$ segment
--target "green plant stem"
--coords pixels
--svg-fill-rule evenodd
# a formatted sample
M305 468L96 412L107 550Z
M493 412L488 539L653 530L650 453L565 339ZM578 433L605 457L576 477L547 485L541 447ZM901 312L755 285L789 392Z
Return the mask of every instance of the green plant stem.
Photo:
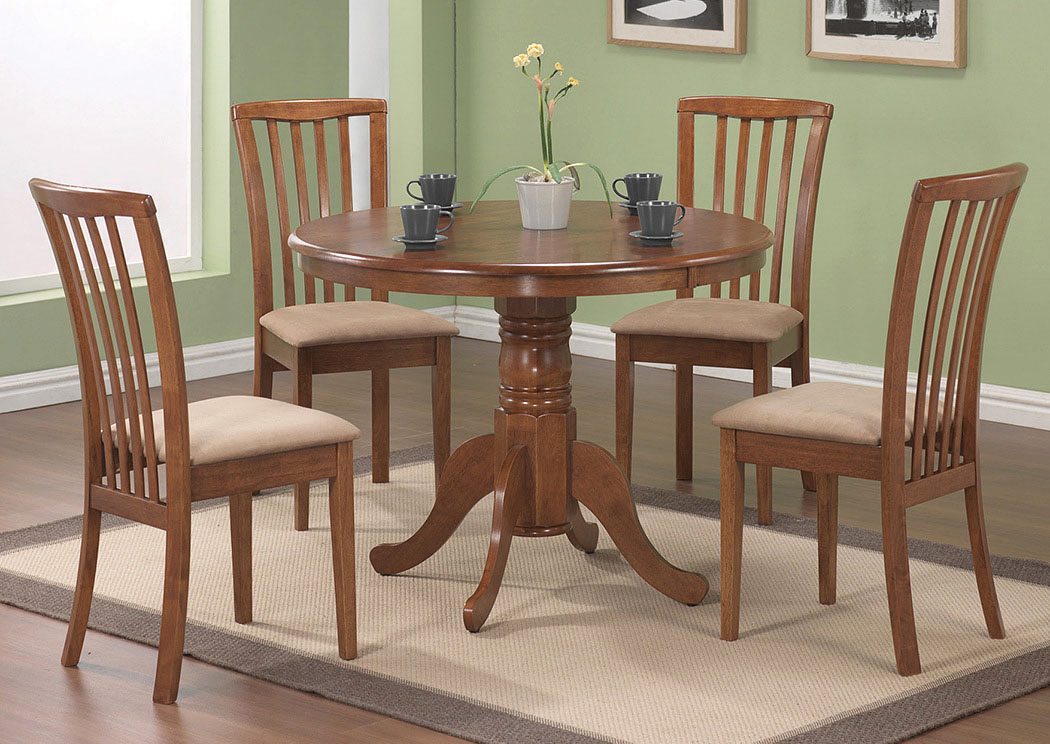
M547 144L547 140L544 131L544 111L542 87L538 92L539 106L539 125L542 151L544 163L544 171L545 179L550 180L551 176L549 170L550 159Z
M547 152L550 164L554 163L553 155L552 134L552 120L548 116L547 121L546 133L547 143Z

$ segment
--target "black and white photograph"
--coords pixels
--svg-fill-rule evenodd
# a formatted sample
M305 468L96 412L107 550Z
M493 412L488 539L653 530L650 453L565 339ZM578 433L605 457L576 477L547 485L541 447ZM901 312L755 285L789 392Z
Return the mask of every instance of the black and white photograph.
M966 43L966 0L807 0L807 56L818 58L960 68L965 66Z
M624 23L693 29L724 30L723 5L722 0L624 0Z
M746 38L746 0L608 0L608 39L610 43L738 54L744 53Z
M825 27L827 35L892 39L913 39L923 41L937 41L939 29L940 0L826 0Z

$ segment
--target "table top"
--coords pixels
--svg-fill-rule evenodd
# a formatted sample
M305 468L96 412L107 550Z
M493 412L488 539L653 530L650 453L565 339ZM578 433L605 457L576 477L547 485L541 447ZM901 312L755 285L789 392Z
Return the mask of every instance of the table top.
M544 231L522 229L517 201L481 202L473 214L458 209L453 226L445 233L449 237L431 250L409 249L391 239L403 234L399 206L349 212L307 222L290 235L289 246L299 254L299 265L306 273L334 282L381 289L439 294L509 297L575 296L629 293L681 288L736 278L758 271L765 262L765 249L773 243L770 231L758 222L731 214L690 208L676 230L685 234L669 245L646 245L628 234L638 228L638 218L615 205L610 219L606 202L575 201L571 208L568 229Z

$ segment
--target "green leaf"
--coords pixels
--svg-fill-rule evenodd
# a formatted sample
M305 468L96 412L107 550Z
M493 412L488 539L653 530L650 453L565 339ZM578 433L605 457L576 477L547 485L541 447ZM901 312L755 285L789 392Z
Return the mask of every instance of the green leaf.
M544 172L530 165L517 165L502 169L489 178L485 183L480 192L473 202L468 213L472 213L477 204L487 191L495 180L505 174L518 170L530 170L534 172L542 174Z
M610 217L613 216L612 204L608 186L606 179L602 171L594 164L587 162L579 162L575 163L567 164L559 171L569 170L575 173L574 169L581 166L586 166L595 171L601 182L606 198L609 210Z

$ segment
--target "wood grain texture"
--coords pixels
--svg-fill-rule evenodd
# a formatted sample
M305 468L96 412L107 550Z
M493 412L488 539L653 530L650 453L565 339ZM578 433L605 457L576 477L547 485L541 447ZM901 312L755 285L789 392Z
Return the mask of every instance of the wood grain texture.
M721 337L617 334L629 359L620 364L625 373L633 360L676 364L675 418L676 424L675 470L677 479L691 479L693 470L691 365L751 369L754 383L753 394L758 396L771 390L771 367L791 365L794 380L808 380L809 357L808 352L811 255L818 193L826 143L834 109L831 104L805 100L732 96L681 97L678 102L678 201L688 206L695 206L695 121L697 117L715 118L712 208L719 213L726 211L726 172L733 171L732 214L743 217L750 193L753 207L747 216L760 223L766 221L766 195L771 179L776 188L776 211L772 227L773 236L766 301L780 304L785 255L790 261L790 305L802 315L801 323L766 344ZM762 271L757 269L748 274L748 290L743 293L741 277L731 277L725 291L721 282L710 283L695 275L692 283L677 292L678 300L692 297L695 284L708 283L711 298L761 300ZM772 516L771 476L768 466L758 465L759 523L768 524ZM795 178L792 171L797 130L800 121L809 129L801 173ZM752 124L762 123L755 184L749 184L747 174L757 166L751 156ZM618 430L618 440L622 442L620 462L630 473L630 433ZM617 384L618 408L627 409L632 383L629 377ZM737 128L735 166L729 163L730 124ZM774 129L784 129L780 159L773 158ZM618 426L629 426L630 418L625 411L618 419Z
M387 205L387 102L380 99L311 99L264 101L236 104L231 112L243 177L252 253L255 327L255 395L270 396L274 370L290 369L301 392L297 404L311 407L309 391L313 375L368 369L372 371L372 436L375 443L374 482L387 482L389 425L389 369L410 366L441 366L438 377L448 378L448 357L438 352L439 339L428 336L412 339L383 339L358 343L334 343L297 348L259 324L260 318L275 308L273 276L277 265L284 307L303 302L335 303L337 284L342 286L343 300L355 301L354 284L324 279L320 298L317 294L314 274L297 272L287 241L294 227L330 215L334 203L345 213L353 210L349 121L355 117L367 117L369 124L369 164L371 208L381 208ZM434 392L446 397L433 406L435 441L444 442L448 437L450 401L447 386L437 385ZM294 522L296 530L308 530L309 518L308 484L300 484L295 495ZM293 198L298 210L294 225L290 215L285 140L291 140ZM338 141L339 167L329 169L327 129L329 123ZM269 149L273 197L271 206L260 153L260 141ZM304 147L302 125L311 127L313 144L312 158ZM280 239L275 247L271 242L270 222L276 217ZM387 301L385 292L372 292L371 300ZM315 184L309 183L309 168L315 170ZM336 185L340 191L338 200L331 194ZM314 196L315 209L311 209L311 188Z
M165 545L162 607L153 695L154 703L173 703L179 694L189 587L191 502L231 494L231 528L235 621L251 620L251 492L270 484L333 474L341 485L353 476L337 468L352 468L352 460L340 454L347 446L334 444L196 466L191 465L188 406L182 345L172 283L151 197L141 195L70 187L34 179L30 183L55 255L71 319L83 393L84 515L78 582L62 658L63 666L76 666L82 654L98 556L100 515L103 510L164 530ZM142 339L126 269L127 264L116 218L131 220L143 260L160 370L164 433L165 497L162 502L156 471L158 456L151 423L140 428L139 420L152 422L152 399L146 381ZM356 648L356 625L344 611L339 626L340 653ZM336 575L353 584L352 570L340 574L343 553L334 553ZM106 219L108 245L97 226L98 218ZM121 303L110 266L119 272ZM353 530L353 522L333 524L334 528ZM343 499L352 498L352 483L341 492ZM144 477L143 449L152 477ZM340 593L346 589L337 585L337 603L345 610ZM347 543L344 535L333 536L338 546ZM304 396L300 385L295 392L297 402ZM102 369L108 372L108 387Z
M687 287L690 267L705 272L710 282L742 276L760 268L765 262L764 250L773 240L769 230L749 219L705 210L689 210L678 228L685 236L666 247L645 246L628 233L637 229L637 219L618 209L611 220L605 202L574 201L567 230L534 231L521 229L519 208L516 201L481 202L474 213L460 216L446 234L450 239L433 251L409 251L391 239L403 232L398 208L364 210L313 221L297 229L289 240L303 271L323 278L381 289L493 297L584 296ZM543 290L537 291L537 282L543 280Z
M921 673L909 564L907 509L955 492L965 491L967 523L981 605L990 637L1001 638L1004 633L989 561L978 461L977 424L981 358L992 281L1012 212L1029 169L1019 162L993 170L917 181L904 228L890 305L882 397L880 444L858 445L826 440L747 431L723 430L723 477L734 478L726 462L795 467L817 473L820 577L819 595L822 603L834 602L834 538L838 474L875 479L880 487L884 567L896 668L903 677ZM740 536L723 532L723 560L732 581L739 577ZM945 221L938 241L929 240L936 205L945 202ZM723 613L723 638L736 638L737 611ZM928 243L936 246L929 283L920 282ZM914 395L908 393L909 370L917 356L918 383ZM917 320L922 320L921 340L914 345L911 331ZM914 432L907 438L905 420L911 412ZM960 230L955 229L960 214L964 215ZM954 332L947 331L954 318Z
M179 704L171 707L127 703L140 698L152 674L156 651L140 644L88 631L92 654L79 668L65 669L56 660L67 624L0 604L0 695L5 701L4 734L13 741L74 741L103 744L126 738L148 741L249 741L266 743L347 741L362 744L445 744L462 740L186 658ZM82 506L82 447L80 403L70 403L0 415L0 468L6 485L0 492L0 531L76 515ZM982 421L982 469L988 497L996 506L986 514L988 539L993 553L1050 561L1050 506L1043 487L1050 475L1045 453L1050 447L1050 433ZM750 394L746 384L697 376L697 479L678 482L666 464L674 434L661 416L639 416L636 425L635 476L638 482L707 498L718 498L719 431L706 423L714 412ZM921 744L1029 744L1043 739L1050 710L1050 689L1042 690L918 736ZM454 443L489 430L499 345L459 338L453 342ZM580 412L580 437L613 447L615 411L609 401L615 378L613 362L575 357L574 401ZM394 371L394 383L411 392L392 398L392 450L430 441L431 415L426 368ZM969 536L955 500L940 498L909 510L909 533L915 537L968 547ZM319 377L315 389L316 407L343 416L368 408L368 385L353 384L361 372ZM872 481L843 479L840 488L840 523L878 530L881 520L878 493ZM803 492L793 471L775 470L774 479L778 512L816 517L816 494ZM638 410L655 410L673 396L674 376L670 371L638 367ZM251 372L188 383L189 400L249 392L253 385ZM274 396L290 401L289 376L276 379ZM354 444L357 456L369 454L368 431ZM744 503L754 506L753 483L747 483ZM42 698L51 702L47 717L38 715ZM699 547L713 558L715 546Z

